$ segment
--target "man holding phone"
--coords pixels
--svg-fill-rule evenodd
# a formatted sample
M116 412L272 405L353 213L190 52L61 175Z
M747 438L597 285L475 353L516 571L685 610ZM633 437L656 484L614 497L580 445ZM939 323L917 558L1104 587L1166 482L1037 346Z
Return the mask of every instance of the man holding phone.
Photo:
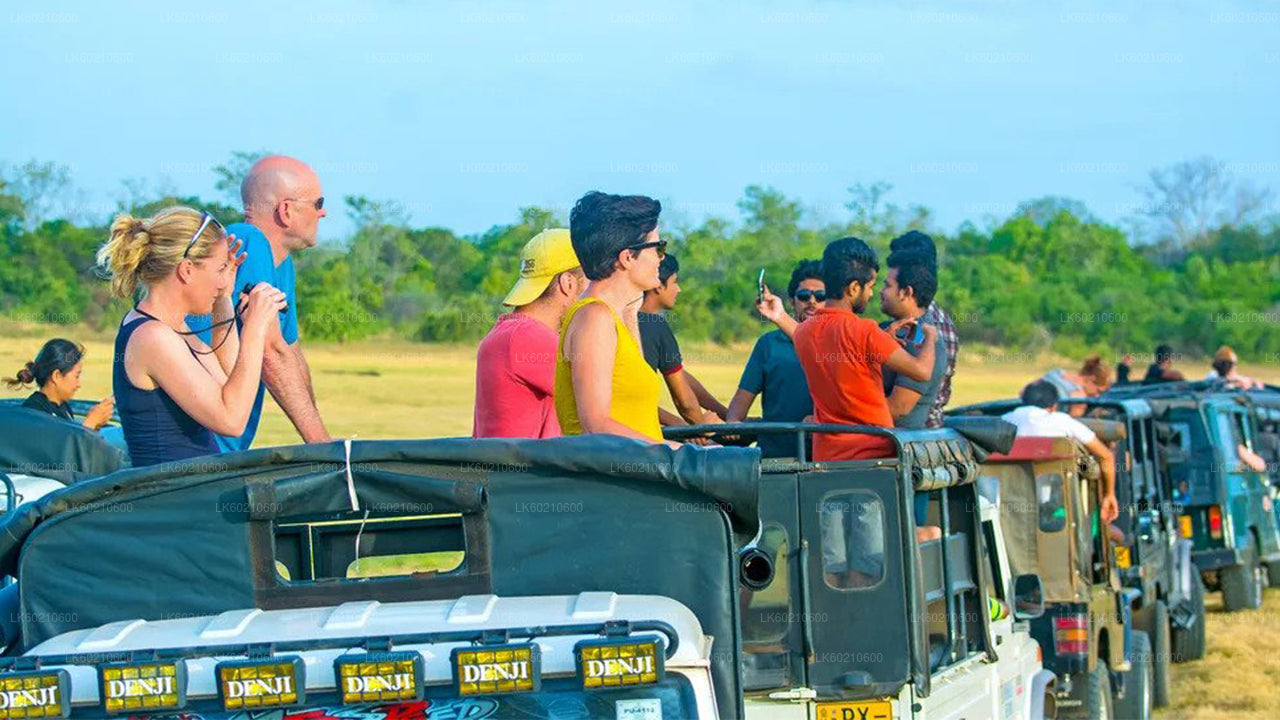
M738 388L729 404L726 423L744 422L758 395L762 394L762 420L766 422L800 422L813 413L813 405L808 385L791 337L781 329L774 329L757 340L741 377ZM797 322L802 323L815 315L826 299L821 262L817 260L803 260L794 268L787 289L792 315ZM797 447L793 437L766 434L758 436L757 443L764 457L795 457ZM758 279L758 303L767 290L762 269Z

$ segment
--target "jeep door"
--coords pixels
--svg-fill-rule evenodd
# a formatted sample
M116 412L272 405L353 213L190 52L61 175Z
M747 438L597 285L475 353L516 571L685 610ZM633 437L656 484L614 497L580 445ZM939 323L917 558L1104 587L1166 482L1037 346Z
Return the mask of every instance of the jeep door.
M1213 406L1214 425L1222 461L1220 466L1227 488L1229 513L1231 522L1230 535L1237 549L1242 548L1251 539L1256 543L1259 556L1264 560L1273 560L1280 552L1280 541L1277 537L1277 528L1266 475L1251 469L1245 464L1239 453L1240 446L1253 452L1253 427L1251 415L1243 405L1221 403Z
M804 639L808 657L808 686L816 691L818 701L837 699L858 700L895 695L912 675L912 649L921 645L911 635L921 630L912 626L904 567L905 537L914 535L907 517L910 508L905 499L910 491L902 486L897 462L828 463L823 469L802 474L799 480L799 509L801 532L800 563L805 600Z

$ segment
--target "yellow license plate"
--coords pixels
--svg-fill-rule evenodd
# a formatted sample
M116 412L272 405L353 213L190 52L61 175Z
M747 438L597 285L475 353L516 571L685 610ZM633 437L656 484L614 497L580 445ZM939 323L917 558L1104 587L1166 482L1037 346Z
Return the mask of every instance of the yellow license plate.
M1128 568L1131 564L1129 549L1125 546L1117 546L1114 548L1115 552L1116 563L1119 568Z
M892 705L889 701L872 701L870 702L840 702L818 703L816 707L816 720L893 720Z

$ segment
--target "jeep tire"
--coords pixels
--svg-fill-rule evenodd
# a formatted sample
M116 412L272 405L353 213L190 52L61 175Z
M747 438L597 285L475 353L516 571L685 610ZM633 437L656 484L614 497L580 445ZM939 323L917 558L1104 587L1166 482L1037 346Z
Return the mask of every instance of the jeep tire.
M1187 601L1194 616L1191 626L1186 628L1176 627L1172 629L1171 639L1172 661L1179 663L1202 659L1206 650L1206 631L1205 588L1198 571L1192 571L1190 594Z
M1086 709L1091 720L1114 720L1112 688L1108 666L1100 657L1095 668L1089 675L1087 679L1086 696Z
M1151 643L1147 633L1134 629L1132 636L1133 646L1131 656L1131 669L1123 675L1124 697L1116 700L1114 707L1114 719L1119 720L1151 720L1154 706L1154 661Z
M1261 606L1262 598L1263 570L1259 561L1255 544L1251 536L1246 542L1241 554L1241 563L1225 568L1220 572L1224 609L1229 612L1248 609L1256 609Z

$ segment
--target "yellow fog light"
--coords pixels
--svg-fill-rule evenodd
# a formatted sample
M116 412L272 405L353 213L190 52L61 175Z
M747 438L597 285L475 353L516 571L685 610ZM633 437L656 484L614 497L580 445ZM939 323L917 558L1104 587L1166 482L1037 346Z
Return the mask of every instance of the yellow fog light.
M100 688L103 709L109 714L117 714L182 709L186 701L186 669L183 660L125 663L110 663L99 666Z
M335 660L335 677L343 704L356 704L395 701L413 701L422 699L423 689L422 656L416 652L380 652L344 655Z
M219 663L215 669L219 693L224 709L229 712L235 711L291 707L305 702L305 666L301 658L296 656L285 656L259 660L238 660Z
M70 715L70 689L68 672L62 670L6 673L0 676L0 719L65 718Z
M662 679L665 669L665 652L663 640L655 637L621 641L583 641L575 645L575 657L582 685L585 690L654 684Z
M460 696L483 695L539 691L541 684L541 660L539 647L531 644L515 645L485 646L454 649L451 654L456 692Z

